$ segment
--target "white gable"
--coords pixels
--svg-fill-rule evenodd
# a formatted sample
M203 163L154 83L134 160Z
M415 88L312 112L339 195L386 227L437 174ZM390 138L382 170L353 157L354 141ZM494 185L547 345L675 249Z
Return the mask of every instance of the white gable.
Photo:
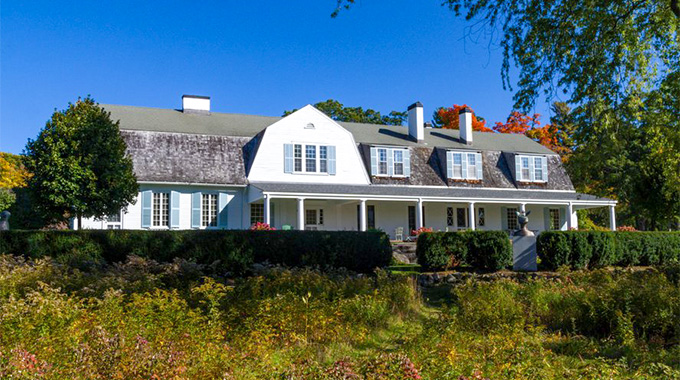
M248 180L258 182L283 182L306 183L348 184L369 184L370 182L356 144L351 133L311 105L308 105L266 128L250 170ZM298 144L302 146L303 164L305 154L304 145L335 146L335 174L315 173L285 173L284 168L284 148L286 144Z

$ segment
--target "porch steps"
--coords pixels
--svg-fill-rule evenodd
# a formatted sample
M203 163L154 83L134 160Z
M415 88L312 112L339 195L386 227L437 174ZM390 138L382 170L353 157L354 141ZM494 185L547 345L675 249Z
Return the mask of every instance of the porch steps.
M398 261L406 263L417 263L416 248L416 243L412 242L393 242L392 245L393 253L393 257Z

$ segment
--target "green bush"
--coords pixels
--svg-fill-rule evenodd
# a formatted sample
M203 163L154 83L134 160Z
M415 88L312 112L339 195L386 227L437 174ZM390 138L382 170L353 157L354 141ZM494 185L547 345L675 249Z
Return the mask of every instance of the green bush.
M103 260L110 263L125 261L130 254L163 262L171 262L176 258L191 260L201 264L215 264L219 268L237 273L245 271L252 263L265 261L291 266L341 267L360 272L370 272L377 267L387 266L391 258L391 248L387 234L376 232L329 231L252 231L232 230L210 231L135 231L131 230L85 231L16 231L0 232L0 253L27 255L34 258L49 256L59 261L80 266L88 266Z
M513 253L511 244L507 234L502 231L468 231L464 232L447 232L423 233L418 236L417 251L418 263L428 270L438 270L463 265L470 266L477 269L496 270L504 268L512 264Z
M609 266L649 265L653 266L662 265L680 260L680 232L638 232L564 231L547 231L539 235L537 245L537 251L543 265L548 269L554 269L565 265L576 269Z

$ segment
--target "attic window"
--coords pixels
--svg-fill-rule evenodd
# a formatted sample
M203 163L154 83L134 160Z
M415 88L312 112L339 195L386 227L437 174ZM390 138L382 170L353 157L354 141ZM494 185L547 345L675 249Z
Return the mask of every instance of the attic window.
M305 127L305 129L315 129L315 127L313 123L308 123Z

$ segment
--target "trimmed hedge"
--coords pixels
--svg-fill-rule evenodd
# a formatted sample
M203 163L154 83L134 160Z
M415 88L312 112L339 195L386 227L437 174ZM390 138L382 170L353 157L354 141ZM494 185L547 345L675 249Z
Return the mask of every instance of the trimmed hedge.
M389 237L380 232L326 231L259 231L237 230L199 231L88 230L84 231L0 231L0 253L27 255L34 258L48 256L67 261L72 258L78 262L84 259L103 260L110 263L123 261L131 254L160 261L170 262L175 258L194 260L198 263L216 265L223 269L236 273L243 273L252 263L265 261L292 266L342 267L359 272L370 272L376 268L389 265L392 253Z
M426 269L431 270L439 270L459 266L470 266L476 269L497 270L505 268L512 265L513 254L512 245L507 233L500 231L466 231L462 232L444 232L422 233L418 236L417 245L417 251L418 263Z
M592 231L549 231L541 233L538 237L537 246L538 255L541 259L541 265L548 269L556 269L561 266L568 266L575 269L590 268L609 266L623 266L640 265L651 266L680 261L680 232L634 232Z

